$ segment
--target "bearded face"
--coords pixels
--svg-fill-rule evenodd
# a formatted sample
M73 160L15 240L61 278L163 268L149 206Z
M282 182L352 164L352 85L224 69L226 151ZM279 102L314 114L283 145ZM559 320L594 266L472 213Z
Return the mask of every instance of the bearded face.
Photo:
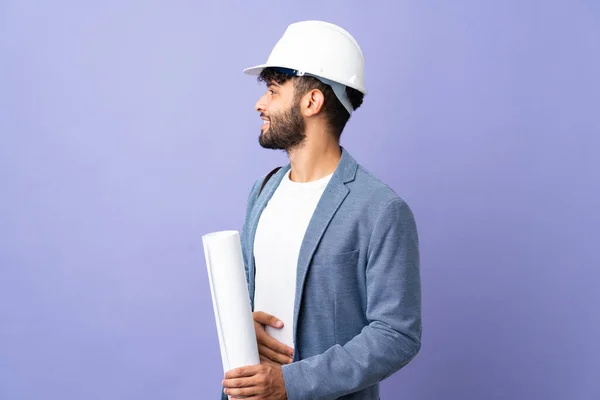
M306 137L305 132L305 123L300 111L300 101L298 100L287 109L260 114L264 122L261 129L261 133L259 137L259 143L263 148L289 151L302 143Z

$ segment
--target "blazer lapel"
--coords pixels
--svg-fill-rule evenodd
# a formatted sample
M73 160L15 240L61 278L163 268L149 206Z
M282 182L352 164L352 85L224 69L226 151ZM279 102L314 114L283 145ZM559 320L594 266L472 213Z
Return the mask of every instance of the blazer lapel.
M294 311L294 328L293 337L295 343L297 336L298 318L306 276L314 253L330 222L349 192L345 184L354 179L355 174L357 167L356 161L342 148L342 157L337 168L323 194L316 208L309 224L302 243L299 256L297 268L297 276ZM294 359L297 360L298 352L294 352Z
M249 274L249 288L252 310L254 310L255 278L254 241L259 220L262 213L268 202L273 195L283 177L290 168L289 164L282 168L270 178L257 199L248 223L249 235L249 241L247 244L247 255Z

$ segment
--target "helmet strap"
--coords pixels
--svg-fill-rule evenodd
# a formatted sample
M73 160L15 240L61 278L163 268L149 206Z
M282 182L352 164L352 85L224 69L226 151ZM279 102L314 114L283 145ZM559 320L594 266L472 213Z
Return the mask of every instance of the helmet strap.
M346 93L346 86L343 85L337 82L332 81L328 79L320 77L315 75L307 74L314 77L318 79L324 83L330 86L338 99L341 103L346 109L351 116L354 109L353 108L349 99Z

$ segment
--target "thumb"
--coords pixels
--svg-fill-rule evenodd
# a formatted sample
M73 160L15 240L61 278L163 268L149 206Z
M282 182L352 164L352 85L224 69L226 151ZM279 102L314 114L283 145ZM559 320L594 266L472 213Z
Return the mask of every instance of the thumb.
M255 321L271 326L275 328L282 328L283 326L283 322L276 318L275 316L262 312L258 311L260 312L254 312L253 315Z

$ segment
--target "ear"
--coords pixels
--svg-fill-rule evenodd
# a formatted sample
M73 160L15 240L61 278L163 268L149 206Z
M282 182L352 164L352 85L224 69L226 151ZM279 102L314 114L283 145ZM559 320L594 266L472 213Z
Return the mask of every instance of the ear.
M322 92L317 89L313 89L308 92L304 97L303 102L304 107L303 108L303 112L306 117L310 117L318 114L322 109L324 102L324 96Z

